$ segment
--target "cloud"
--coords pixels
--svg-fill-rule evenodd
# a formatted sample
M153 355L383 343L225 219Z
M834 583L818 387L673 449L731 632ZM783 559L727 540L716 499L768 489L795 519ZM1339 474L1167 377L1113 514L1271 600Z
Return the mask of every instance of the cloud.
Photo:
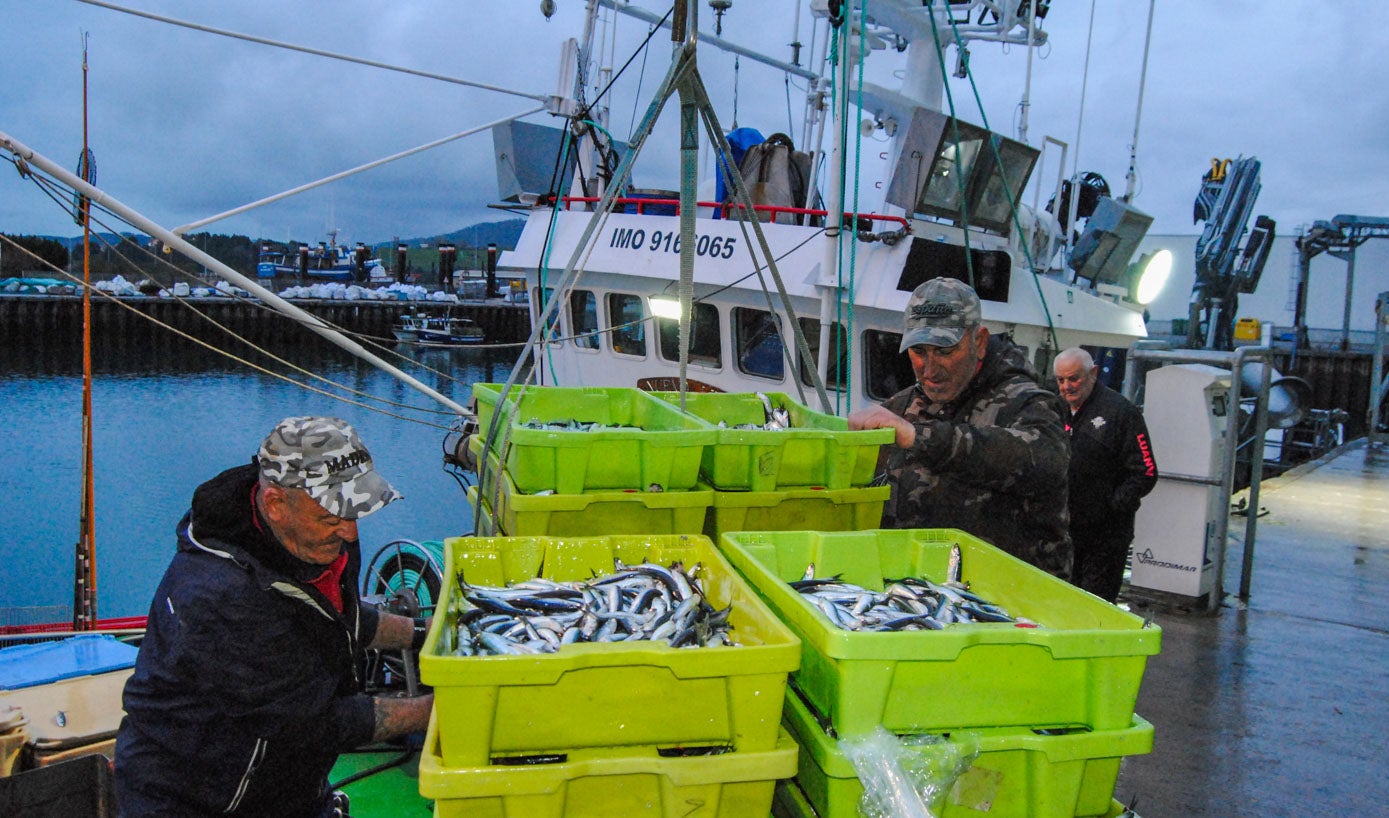
M168 227L182 224L530 107L527 100L290 52L179 28L76 2L40 4L2 0L9 38L1 55L0 128L65 165L74 162L81 144L80 31L91 33L90 124L102 187ZM1216 3L1170 0L1157 5L1137 155L1137 205L1155 217L1155 232L1191 232L1191 202L1212 156L1258 155L1264 166L1264 188L1257 207L1288 227L1343 212L1374 213L1383 206L1376 182L1389 170L1388 108L1371 80L1383 68L1368 0L1305 11L1245 2ZM580 34L583 4L565 1L548 23L532 3L382 4L363 1L289 5L233 0L208 6L161 0L129 0L133 6L214 26L539 93L555 89L561 41ZM1123 192L1132 137L1148 4L1128 2L1096 5L1088 79L1084 67L1090 16L1085 4L1055 4L1045 22L1051 41L1034 59L1028 139L1037 146L1047 134L1068 143L1081 168L1103 172L1115 192ZM207 229L313 241L334 226L356 241L445 232L496 215L485 206L497 196L490 134L479 135ZM799 120L804 94L770 70L708 49L699 60L722 122L732 125L735 90L738 124L786 131L788 107ZM950 81L960 116L1014 135L1026 62L1022 48L976 43L970 60L985 108L980 113L967 82ZM725 37L789 58L794 3L789 0L744 0L724 17ZM11 172L0 173L0 231L67 234L72 221ZM625 137L665 70L672 45L663 31L629 69L626 79L642 78L640 99L630 86L610 99L612 130ZM679 178L670 106L636 180L643 187L673 187ZM600 29L607 65L616 71L647 31L647 24L621 17L614 42ZM1076 138L1082 82L1086 86L1084 127ZM1049 197L1053 171L1048 171L1042 201Z

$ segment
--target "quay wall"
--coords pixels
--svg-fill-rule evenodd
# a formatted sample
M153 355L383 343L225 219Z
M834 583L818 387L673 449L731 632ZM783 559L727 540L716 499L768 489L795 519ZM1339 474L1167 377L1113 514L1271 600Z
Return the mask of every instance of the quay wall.
M149 296L95 297L91 299L93 334L104 338L128 338L168 332L160 323L204 339L222 334L207 318L251 340L277 340L309 331L295 326L293 321L253 299L214 297L174 299ZM0 294L0 339L34 336L80 337L82 329L82 298L77 295L50 295ZM349 332L384 341L394 340L389 329L400 315L424 307L442 307L432 302L343 300L331 299L293 299L291 303L318 317ZM526 341L531 327L527 305L490 301L453 305L453 313L473 319L483 328L489 343L513 343Z

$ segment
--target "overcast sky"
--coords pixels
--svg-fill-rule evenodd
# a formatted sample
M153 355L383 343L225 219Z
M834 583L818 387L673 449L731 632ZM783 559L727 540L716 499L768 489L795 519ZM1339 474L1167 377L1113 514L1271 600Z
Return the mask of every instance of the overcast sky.
M171 26L71 0L0 0L5 37L0 57L0 130L70 168L78 158L82 135L81 32L89 34L89 128L101 188L168 227L177 226L347 168L527 109L530 100L293 53ZM1339 213L1388 216L1389 145L1380 5L1363 0L1331 4L1158 0L1138 147L1137 206L1155 216L1152 233L1193 233L1192 201L1211 158L1253 154L1264 163L1258 211L1277 219L1280 235ZM127 0L136 8L212 26L537 93L553 91L562 39L580 34L584 2L557 0L558 13L547 23L533 0L267 3L256 0ZM349 241L384 241L396 236L427 236L504 216L485 207L497 197L491 136L483 133L315 192L207 228L277 239L318 240L333 226ZM1034 61L1030 143L1050 135L1079 147L1080 168L1099 171L1117 194L1123 192L1133 130L1148 4L1137 0L1097 0L1083 129L1077 130L1091 3L1055 0L1044 23L1051 40ZM1012 136L1026 63L1022 49L977 42L971 60L992 129ZM74 235L70 217L6 166L0 172L0 231ZM794 0L737 0L723 22L727 39L788 53ZM738 80L738 124L785 131L788 104L781 75L743 61ZM732 123L732 57L706 50L700 62L723 123ZM644 105L669 59L668 39L662 34L647 58L641 93ZM613 101L612 130L625 136L634 115L635 87ZM648 26L622 17L616 63L621 64ZM968 83L952 81L961 117L981 121ZM674 187L674 178L639 177L640 186ZM701 2L701 22L711 28L713 16ZM867 142L865 155L887 147Z

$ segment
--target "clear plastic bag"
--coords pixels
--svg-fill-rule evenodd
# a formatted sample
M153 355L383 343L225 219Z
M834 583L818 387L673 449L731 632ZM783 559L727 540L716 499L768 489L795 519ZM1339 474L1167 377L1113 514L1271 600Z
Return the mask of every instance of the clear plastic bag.
M898 737L879 726L875 731L864 736L841 740L840 749L853 765L864 790L859 812L868 818L936 818L941 814L945 796L962 773L970 767L978 753L978 741L972 736L911 735Z

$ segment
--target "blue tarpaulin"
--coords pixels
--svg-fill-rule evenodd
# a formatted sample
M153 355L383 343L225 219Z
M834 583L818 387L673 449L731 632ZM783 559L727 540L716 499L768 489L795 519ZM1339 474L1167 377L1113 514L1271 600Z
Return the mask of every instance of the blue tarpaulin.
M759 144L766 140L757 128L741 127L727 133L727 140L732 151L732 164L739 167L746 151L754 145ZM720 164L718 170L716 189L716 195L719 202L725 202L729 196L730 186ZM714 218L721 218L720 213L716 210Z
M138 652L137 648L104 634L83 634L59 641L15 646L0 650L0 690L24 688L69 678L106 672L133 667Z

